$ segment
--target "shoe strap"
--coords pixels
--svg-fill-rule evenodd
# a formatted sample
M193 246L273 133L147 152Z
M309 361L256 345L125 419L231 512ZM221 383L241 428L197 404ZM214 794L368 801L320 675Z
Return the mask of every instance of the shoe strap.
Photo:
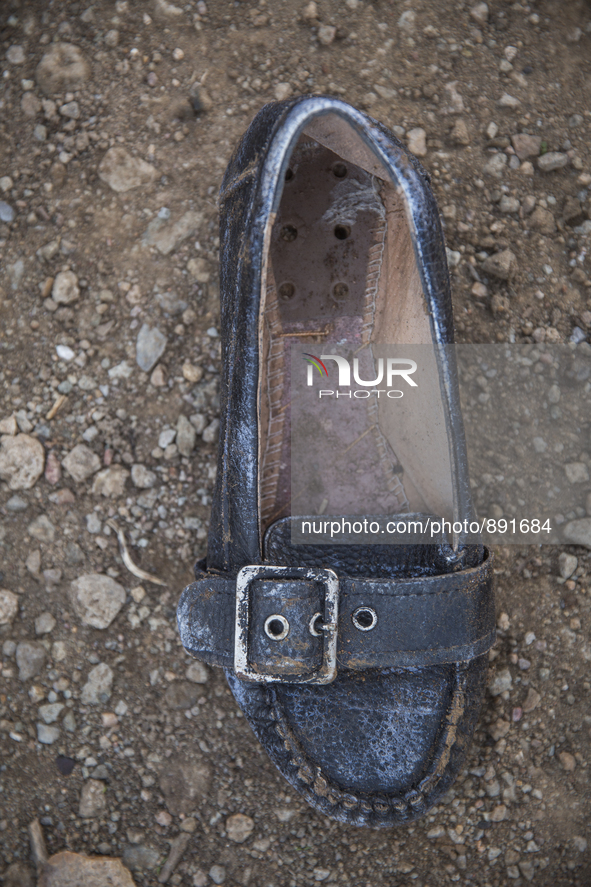
M336 622L336 662L338 668L357 671L366 669L422 667L469 660L488 651L495 642L495 618L492 588L492 556L488 556L479 566L442 575L413 578L371 579L340 577L338 585L338 618ZM237 609L237 576L203 571L184 591L178 608L178 623L183 646L193 656L213 665L231 668L235 665L236 629L244 633L251 681L317 682L312 676L321 666L325 642L322 622L326 612L326 591L322 579L303 568L262 566L244 568L255 572L247 587L248 615L241 628L240 602ZM273 637L286 623L288 627L286 637ZM277 575L265 575L274 570Z

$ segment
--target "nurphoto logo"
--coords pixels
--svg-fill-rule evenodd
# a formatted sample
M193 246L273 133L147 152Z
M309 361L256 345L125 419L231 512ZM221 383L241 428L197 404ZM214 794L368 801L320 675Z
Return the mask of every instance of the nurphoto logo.
M371 380L360 379L359 358L353 358L353 380L360 388L344 391L339 389L346 388L351 389L351 365L348 359L339 355L323 355L319 357L304 352L303 356L308 365L307 370L307 386L312 387L314 383L314 369L320 374L321 379L328 379L329 373L324 361L333 361L337 364L338 376L338 389L333 390L325 389L320 389L318 393L319 398L326 397L346 397L367 398L374 394L379 397L383 392L388 398L397 399L404 396L404 391L394 388L394 378L401 379L412 387L418 387L417 382L410 377L417 371L417 363L413 360L406 358L379 358L377 362L376 378ZM381 389L377 387L385 382L386 388Z

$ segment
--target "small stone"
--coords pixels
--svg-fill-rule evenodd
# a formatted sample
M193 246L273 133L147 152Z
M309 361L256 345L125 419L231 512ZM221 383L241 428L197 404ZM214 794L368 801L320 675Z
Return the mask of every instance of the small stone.
M568 580L574 573L578 565L578 558L575 556L566 552L562 552L559 557L559 569L561 577Z
M499 719L487 728L489 733L495 741L495 742L505 737L508 733L510 729L510 723L503 719Z
M49 726L38 722L36 726L37 730L37 737L39 742L43 744L50 745L54 743L59 738L60 730L58 726Z
M538 158L537 165L541 172L548 172L563 168L568 164L568 155L563 153L555 152L548 152Z
M102 574L93 573L84 574L70 584L69 599L79 619L85 624L100 629L106 629L115 618L125 603L126 596L125 589L118 583L110 577Z
M512 685L512 677L509 668L504 668L497 673L489 687L489 691L492 696L497 696L506 691L511 689Z
M517 264L517 260L515 255L510 249L506 249L491 256L484 260L482 268L485 273L503 280L508 280L512 276Z
M471 293L477 298L486 298L488 294L488 289L483 283L475 282L471 289Z
M82 689L81 696L81 700L82 704L86 705L90 704L94 705L103 704L110 698L113 680L113 671L107 663L99 663L89 672L87 680Z
M176 436L176 429L166 428L160 433L158 442L158 446L163 449L166 449L174 440Z
M331 45L334 41L336 36L336 27L324 24L321 24L318 28L317 34L319 42L323 45L327 46Z
M60 464L55 454L52 450L47 456L44 476L46 481L53 486L57 484L61 479L62 473Z
M226 820L226 829L227 837L234 842L240 844L244 843L250 836L254 829L254 822L252 818L243 814L239 813L231 816Z
M106 806L105 786L103 782L95 779L89 779L83 786L80 798L78 814L81 818L91 818L96 817L106 811ZM78 883L88 883L86 881Z
M150 372L162 356L165 350L167 342L167 338L157 327L152 328L147 324L143 324L138 335L136 349L136 360L139 367L145 372Z
M534 688L530 687L525 701L522 706L523 712L528 713L534 710L538 706L541 701L541 696Z
M157 475L148 469L145 465L137 463L132 466L131 471L131 476L132 482L136 488L143 489L148 489L153 487L157 480Z
M39 715L45 724L50 724L55 722L58 718L65 706L63 703L53 702L55 703L50 703L40 706L38 710Z
M155 868L160 859L160 854L153 848L139 844L126 847L123 852L122 860L125 866L133 871L143 871Z
M121 146L111 148L107 151L100 164L98 170L99 177L115 192L122 193L138 187L147 185L153 182L157 176L157 172L155 168L140 158L132 156Z
M304 9L302 13L302 20L313 23L318 19L318 11L316 2L310 2Z
M226 870L224 866L218 865L216 864L211 867L209 871L209 876L215 885L223 885L225 881L226 877Z
M500 179L503 175L506 169L507 161L507 155L501 151L492 155L490 159L483 168L483 174L491 176Z
M540 150L542 141L540 136L531 135L520 133L512 136L511 141L517 157L522 161L532 157L538 157Z
M196 430L187 418L182 413L177 421L176 436L176 443L179 451L182 456L189 457L193 451L195 447L197 436Z
M22 45L13 45L9 47L6 53L6 58L11 64L18 65L25 64L26 58Z
M416 20L416 15L415 11L411 9L403 12L399 18L397 24L400 29L409 35L411 35L415 32Z
M19 670L19 679L24 682L40 673L44 666L46 659L46 652L43 646L39 643L28 641L22 641L17 645L16 654L16 659Z
M196 702L200 692L194 684L184 681L173 681L167 690L165 696L165 700L170 709L181 711L191 708Z
M126 482L131 473L120 465L113 465L99 472L95 477L92 488L93 495L100 495L111 498L116 498L124 495Z
M196 384L203 378L204 372L203 368L200 366L196 366L188 362L184 362L182 369L183 377L192 384Z
M209 112L213 106L213 102L208 92L200 85L199 81L196 81L191 87L189 91L189 97L191 105L196 116Z
M4 176L0 178L0 190L5 193L13 188L14 184L13 179L9 176Z
M288 98L292 93L292 89L290 83L281 82L275 85L274 92L274 96L277 101L282 101Z
M64 104L59 107L59 112L61 116L71 119L79 119L80 115L80 107L77 101L73 101Z
M46 611L35 619L35 632L38 636L50 633L55 627L56 623L56 619L51 613Z
M10 490L14 491L32 488L44 471L45 453L43 446L37 439L26 434L19 434L15 436L3 437L0 446L0 479L6 481Z
M196 661L188 666L185 673L186 678L190 681L199 684L205 684L208 680L208 671L206 666L202 662Z
M83 83L89 79L91 71L89 65L78 47L67 43L54 43L43 56L36 69L36 80L41 90L47 95L62 93L79 88Z
M209 766L206 762L191 761L183 757L176 757L166 761L162 768L159 779L159 786L165 798L167 808L172 815L189 814L202 803L204 798L208 795L211 782L211 771Z
M3 874L3 887L34 887L35 881L32 870L25 863L16 862L7 867Z
M71 271L66 271L57 273L55 278L52 290L52 298L55 303L68 305L76 301L80 296L80 291L77 276Z
M552 234L556 229L556 224L553 214L548 210L538 205L530 216L529 225L532 229L537 230L546 235Z
M24 115L29 118L35 118L41 109L41 101L31 92L26 92L21 99L20 107Z
M202 434L202 440L206 443L214 443L217 441L219 430L219 419L214 419L204 430Z
M36 550L29 553L25 562L26 568L30 574L36 578L39 578L40 573L41 561L41 554L40 550Z
M166 811L162 809L155 817L157 824L165 828L170 826L173 820L171 815Z
M470 15L478 24L483 25L487 24L489 16L489 10L488 5L484 2L478 3L470 9Z
M409 151L418 157L423 157L427 155L426 131L420 127L409 130L407 134L407 142Z
M110 48L114 48L118 45L119 41L119 33L117 29L112 29L107 31L104 37L104 41L106 45Z
M192 834L196 831L198 823L196 819L192 817L188 817L182 822L180 826L181 831Z
M68 851L63 851L52 856L44 867L38 882L38 887L108 887L135 887L134 881L128 869L122 863L120 859L100 857L90 857ZM85 799L84 809L94 809L95 801L89 797L87 806ZM103 801L102 806L96 808L96 813L88 814L92 816L97 815L103 812L106 806ZM105 788L102 783L98 783L103 793ZM83 795L88 786L87 782L83 790ZM79 816L86 816L80 811ZM96 780L89 780L93 784ZM82 797L80 805L82 809Z
M574 772L576 765L576 760L574 756L568 752L563 751L558 754L558 758L563 769L567 772Z
M8 435L13 436L17 434L18 428L17 422L15 416L11 416L0 420L0 435Z
M507 195L503 195L499 203L499 208L501 212L509 214L518 212L520 208L520 204L518 199Z
M503 804L494 808L490 816L490 820L493 822L500 822L506 819L507 813L507 807Z
M582 853L586 851L588 844L587 839L578 835L573 837L572 841L574 846L577 851Z
M14 619L18 612L18 597L13 593L4 589L0 589L0 625L10 624Z
M455 123L451 132L451 138L454 143L462 146L466 146L470 144L471 140L467 124L463 118L458 118Z
M203 258L191 258L187 264L187 271L196 282L201 283L208 283L211 278L211 270L209 262Z
M55 539L55 528L54 526L46 515L40 515L27 526L27 531L28 535L40 542L49 544Z
M157 388L165 386L166 382L166 377L163 366L159 364L153 371L150 377L150 384Z
M505 92L501 98L498 103L500 107L515 110L519 107L520 103L519 99Z
M83 444L79 444L66 456L62 462L63 466L70 475L77 483L81 483L92 475L100 468L101 462L99 458L90 448Z
M444 84L444 89L446 96L446 103L441 113L450 115L463 114L466 109L461 94L457 91L458 81L452 81Z
M203 219L203 214L192 211L186 213L179 219L173 223L158 217L151 222L141 242L146 246L155 246L161 254L168 255L174 252L181 246L183 242L196 233Z
M567 478L570 484L575 485L586 483L589 479L589 474L586 463L581 462L575 462L564 465L564 467Z
M122 361L122 362L109 369L108 374L109 378L114 379L129 379L133 373L133 367L129 365L126 361Z

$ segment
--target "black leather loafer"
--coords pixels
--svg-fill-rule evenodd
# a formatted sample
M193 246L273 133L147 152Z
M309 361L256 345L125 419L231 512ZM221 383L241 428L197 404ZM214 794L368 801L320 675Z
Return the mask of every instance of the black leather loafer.
M385 127L338 99L314 95L266 105L254 119L230 161L221 190L221 296L223 359L219 460L206 560L196 566L196 581L184 590L177 613L183 646L194 657L225 668L230 688L261 743L284 776L315 808L338 821L380 828L420 817L448 789L460 769L473 732L486 683L488 652L495 638L491 558L479 542L461 535L431 544L294 544L292 540L288 342L299 341L315 354L327 353L344 333L361 345L383 342L443 346L454 342L451 297L443 236L428 176L414 157ZM460 523L473 517L453 356L442 350L436 367L450 465L449 512ZM384 515L435 510L417 478L412 453L396 461L378 417L368 428L364 442L383 472Z

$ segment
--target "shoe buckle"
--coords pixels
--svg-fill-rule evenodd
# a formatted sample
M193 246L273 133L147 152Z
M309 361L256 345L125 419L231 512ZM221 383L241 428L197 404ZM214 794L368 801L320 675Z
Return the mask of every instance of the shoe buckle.
M241 569L236 579L236 607L234 657L234 671L239 678L260 683L282 682L289 683L327 684L335 679L337 672L337 646L339 587L338 577L333 570L325 568L303 568L286 566L249 565ZM251 584L256 580L270 580L275 583L297 580L320 583L324 590L324 613L315 613L309 621L309 632L314 637L322 636L323 641L321 666L307 675L287 677L273 672L263 673L254 670L249 662L249 633L251 629ZM265 633L279 642L286 636L285 627L288 621L282 616L269 616L265 623Z

